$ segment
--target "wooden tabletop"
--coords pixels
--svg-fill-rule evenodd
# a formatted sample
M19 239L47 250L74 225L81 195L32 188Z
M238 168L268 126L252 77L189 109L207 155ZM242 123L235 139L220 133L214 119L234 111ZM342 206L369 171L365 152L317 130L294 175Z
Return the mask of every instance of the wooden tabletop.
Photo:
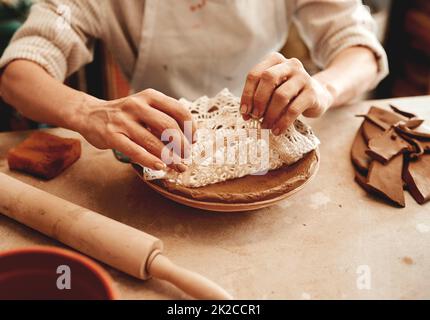
M318 176L302 191L291 198L273 207L254 212L227 214L206 212L181 206L163 198L144 185L129 166L117 162L110 151L98 151L83 140L83 154L81 159L58 178L47 182L9 171L5 159L7 150L22 141L28 133L0 133L0 170L27 183L151 234L163 240L166 254L178 264L209 277L239 299L319 299L430 298L430 204L419 206L407 193L405 209L394 208L368 195L356 185L349 155L352 140L362 120L353 115L366 112L371 105L385 107L392 103L430 120L430 96L420 97L365 102L332 110L320 119L309 121L321 140L321 167ZM180 299L186 297L171 285L158 280L141 281L105 266L111 274L123 299ZM56 242L28 228L0 215L0 250L35 245L61 245ZM81 137L75 133L61 129L52 129L54 135Z

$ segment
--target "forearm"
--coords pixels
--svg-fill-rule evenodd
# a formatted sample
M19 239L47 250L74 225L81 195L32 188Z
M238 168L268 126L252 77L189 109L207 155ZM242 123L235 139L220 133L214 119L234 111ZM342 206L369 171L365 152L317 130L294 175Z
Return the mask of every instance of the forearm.
M184 172L186 168L182 163L181 157L189 147L189 143L183 132L186 123L192 122L192 116L189 110L176 100L152 89L145 90L129 97L110 101L99 100L82 92L69 88L53 78L40 66L32 62L21 60L10 63L6 68L1 78L0 89L3 99L27 117L36 121L43 122L73 130L79 132L89 143L100 149L115 149L127 155L135 162L158 171L167 167L162 160L163 150L165 146L160 137L162 132L168 130L175 133L175 154L172 162L168 163L170 167L180 172Z
M2 75L0 85L0 90L2 97L6 102L14 107L25 116L35 121L62 127L73 130L79 131L81 124L85 121L84 116L84 109L91 100L98 100L86 94L66 86L53 78L41 67L33 62L22 60L18 60L10 63L5 69Z
M332 94L334 99L333 107L342 105L359 96L369 90L372 83L377 75L377 62L373 53L370 49L363 47L353 47L345 50L340 53L325 70L314 75L314 78L327 87Z

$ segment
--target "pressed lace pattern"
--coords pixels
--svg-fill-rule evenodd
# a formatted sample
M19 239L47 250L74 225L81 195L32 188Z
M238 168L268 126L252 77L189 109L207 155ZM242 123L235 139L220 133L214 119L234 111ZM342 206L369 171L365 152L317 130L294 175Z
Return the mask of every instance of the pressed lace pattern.
M316 149L320 142L309 126L298 120L281 136L275 136L267 130L262 130L260 121L254 120L244 121L240 113L240 99L231 94L227 88L213 98L202 97L193 102L184 99L180 100L191 112L197 124L198 131L195 143L192 147L189 168L185 173L180 174L173 170L159 171L144 168L144 178L148 180L163 179L188 187L200 187L250 175L263 174L268 171L277 169L285 165L292 165L309 152Z

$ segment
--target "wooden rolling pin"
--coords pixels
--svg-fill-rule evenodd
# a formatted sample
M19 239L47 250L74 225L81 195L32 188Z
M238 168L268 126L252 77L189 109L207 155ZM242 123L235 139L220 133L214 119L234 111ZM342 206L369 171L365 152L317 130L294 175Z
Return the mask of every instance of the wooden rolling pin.
M65 244L83 253L107 264L126 273L143 280L153 277L170 282L191 296L198 299L233 299L228 293L216 284L200 275L177 266L166 257L162 255L163 244L160 240L146 233L84 208L21 182L4 174L0 173L0 213Z

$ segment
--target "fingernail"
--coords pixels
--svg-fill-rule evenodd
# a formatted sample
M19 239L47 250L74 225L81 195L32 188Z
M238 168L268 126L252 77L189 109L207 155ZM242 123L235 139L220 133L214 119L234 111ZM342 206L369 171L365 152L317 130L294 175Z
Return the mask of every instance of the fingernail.
M279 136L281 132L282 131L278 128L274 128L276 129L273 129L272 133L276 136Z
M177 171L179 171L181 173L185 172L189 169L188 168L186 165L182 164L176 164Z
M243 104L242 104L240 108L241 115L242 114L246 114L247 112L247 108L248 110L247 105Z
M164 163L158 162L160 163L155 163L154 167L158 170L163 170L167 167L166 166Z
M254 120L258 120L260 117L259 113L258 112L256 113L252 113L251 116Z
M244 114L243 117L244 121L246 121L250 120L250 116L248 114Z

